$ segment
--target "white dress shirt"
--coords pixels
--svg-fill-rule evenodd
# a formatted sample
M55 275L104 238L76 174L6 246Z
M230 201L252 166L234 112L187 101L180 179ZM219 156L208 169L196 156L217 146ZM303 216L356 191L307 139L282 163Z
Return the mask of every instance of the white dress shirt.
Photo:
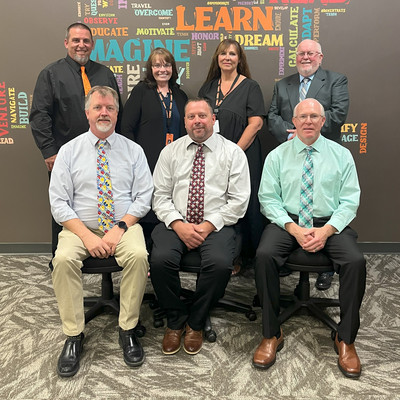
M205 156L205 186L204 209L204 219L212 223L218 231L224 227L235 224L246 212L250 194L250 180L247 160L244 152L237 145L218 134L214 133L204 143L203 151ZM187 135L166 146L161 152L153 174L154 184L153 209L159 219L168 227L175 220L185 220L187 207L191 171L195 154L197 150L197 144Z
M71 219L78 218L89 228L98 229L97 198L97 143L99 139L90 131L84 133L62 146L57 156L51 176L49 192L51 211L55 220L60 224ZM145 155L141 147L132 141L114 132L107 139L105 148L110 170L115 212L115 222L119 221L124 215L128 214L141 218L145 216L150 209L153 186L152 179Z

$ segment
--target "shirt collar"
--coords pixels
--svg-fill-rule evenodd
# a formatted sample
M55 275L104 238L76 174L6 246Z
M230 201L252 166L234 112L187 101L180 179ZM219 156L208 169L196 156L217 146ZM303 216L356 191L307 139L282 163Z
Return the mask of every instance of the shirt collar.
M217 142L216 133L213 133L207 140L202 143L203 144L209 149L212 151L214 151L217 145ZM185 138L185 143L187 150L191 144L199 144L189 137L189 135L186 135Z
M74 60L67 54L66 58L65 58L67 63L77 72L80 74L81 72L81 64L78 63ZM90 69L91 64L91 60L89 59L87 63L84 66L87 73Z
M321 152L322 148L323 147L326 140L326 138L320 134L320 135L316 141L311 145L315 151L320 152ZM304 143L296 136L293 140L294 145L297 152L298 153L302 152L302 151L308 147L309 146Z
M300 83L301 83L305 77L300 74L299 73L299 77ZM309 82L310 84L313 79L315 75L315 72L314 74L308 77L310 80Z
M90 131L90 128L89 131L88 130L87 135L88 139L93 146L96 146L99 140L99 138ZM114 144L116 140L116 135L115 131L106 139L111 149Z

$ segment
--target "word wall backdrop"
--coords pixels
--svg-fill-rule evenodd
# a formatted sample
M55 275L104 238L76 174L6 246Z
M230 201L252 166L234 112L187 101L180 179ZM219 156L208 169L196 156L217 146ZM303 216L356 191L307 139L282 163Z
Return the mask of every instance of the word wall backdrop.
M1 23L0 116L0 156L2 183L0 206L3 223L0 232L0 243L48 243L50 239L50 216L47 191L48 177L44 162L32 138L28 120L36 78L43 67L65 55L64 39L66 26L74 22L83 22L92 29L95 43L91 58L109 67L115 74L124 103L133 88L143 77L147 58L154 47L165 47L175 56L179 75L178 82L189 97L195 96L206 76L212 56L219 42L226 37L236 39L245 50L252 76L261 86L267 111L270 104L275 81L296 72L296 46L304 39L313 39L321 43L324 55L323 68L345 74L349 79L350 111L342 130L342 142L352 153L356 161L362 192L361 204L357 218L351 225L358 231L360 242L400 242L400 219L396 207L399 203L399 142L397 116L399 108L398 92L400 87L398 68L400 57L398 46L391 39L395 35L396 17L400 11L400 2L393 0L251 0L206 1L158 0L135 2L124 0L38 1L0 2ZM264 156L277 145L265 126L260 133Z

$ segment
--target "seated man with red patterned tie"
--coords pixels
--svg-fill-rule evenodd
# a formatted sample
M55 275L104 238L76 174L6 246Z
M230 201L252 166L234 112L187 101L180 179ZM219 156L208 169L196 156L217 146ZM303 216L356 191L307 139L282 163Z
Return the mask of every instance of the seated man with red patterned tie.
M175 354L181 347L181 339L185 330L184 349L188 354L196 354L201 350L203 336L202 332L209 309L223 296L232 271L235 246L235 230L233 226L245 213L249 201L250 185L248 166L245 154L236 144L213 132L215 118L211 106L203 99L188 100L185 109L185 125L188 135L178 139L164 148L160 154L153 176L155 189L153 197L153 209L161 223L157 225L152 234L153 244L150 262L151 280L161 307L165 310L167 317L167 326L162 345L163 354ZM179 271L182 254L197 248L201 256L201 267L192 305L189 309L180 298L180 286Z
M268 154L264 166L259 192L261 211L271 222L264 230L256 255L255 276L258 295L262 306L263 326L263 338L253 357L253 365L258 368L267 369L275 363L276 353L282 349L285 340L278 319L280 308L280 293L279 270L285 263L291 252L300 247L309 252L323 251L332 262L339 277L340 284L339 295L341 317L333 346L339 354L338 367L344 375L351 378L358 378L361 373L361 365L354 344L360 323L359 311L365 290L366 274L365 260L357 245L357 234L347 225L355 218L359 203L360 191L355 164L349 150L321 135L321 128L325 121L325 112L321 104L315 99L305 99L294 108L293 123L298 131L295 138L282 144Z
M52 262L53 268L52 279L61 317L63 330L67 337L63 350L58 360L57 371L60 376L66 377L75 375L79 369L79 364L84 338L83 332L85 323L81 274L82 261L90 256L100 258L115 256L117 262L123 269L120 290L119 339L126 364L131 367L138 367L144 362L144 354L143 349L135 335L134 329L138 322L140 308L147 280L148 266L146 247L142 229L138 221L149 212L153 187L151 174L143 150L138 145L115 132L118 112L118 94L114 89L104 86L95 86L90 91L86 99L85 108L90 127L88 132L82 134L61 147L56 159L51 177L49 192L51 208L54 219L64 227L59 236L57 249Z

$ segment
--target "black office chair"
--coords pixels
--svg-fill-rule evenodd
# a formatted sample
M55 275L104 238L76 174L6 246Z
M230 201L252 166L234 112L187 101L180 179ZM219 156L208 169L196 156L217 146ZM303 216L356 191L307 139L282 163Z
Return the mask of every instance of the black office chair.
M333 265L327 256L321 252L314 253L310 253L298 248L290 255L285 265L289 269L294 272L300 272L299 281L293 295L289 296L281 295L281 305L286 308L279 314L279 321L281 324L290 318L294 314L300 311L304 311L308 314L312 315L324 323L336 333L338 325L332 318L322 310L327 307L339 307L339 299L312 297L310 295L310 288L309 273L318 273L334 271Z
M251 306L234 300L223 297L218 302L215 307L220 307L232 311L245 314L246 317L251 321L256 320L257 316ZM201 259L199 250L192 250L185 254L182 258L180 266L180 271L185 272L199 274ZM208 315L204 328L204 334L206 339L210 342L215 342L217 337L216 333L212 328L211 320ZM154 321L154 325L156 328L164 325L165 312L161 309L156 309L153 314ZM189 304L194 294L192 290L182 288L181 293L181 297L186 299ZM236 255L240 253L241 240L238 240L236 251Z
M91 297L84 297L84 306L89 308L85 313L85 322L86 324L98 315L107 312L117 315L119 314L119 294L114 294L112 277L112 273L122 271L122 268L117 263L114 257L110 257L106 259L100 259L89 257L88 259L84 260L82 270L81 268L82 273L91 274L102 274L101 287L101 296Z
M119 305L119 294L114 294L112 277L112 273L122 271L122 268L117 263L114 257L110 257L106 259L99 259L90 257L83 261L82 273L91 274L102 274L101 287L101 296L95 297L84 297L84 306L89 308L85 313L85 324L87 323L98 315L104 313L110 313L115 315L119 315L120 306ZM135 332L138 337L143 337L146 332L146 328L141 324L140 319L135 329ZM155 302L155 295L152 293L145 293L142 301L149 301L152 307Z
M115 294L113 285L112 274L123 270L118 264L114 256L104 259L89 257L83 261L82 273L87 274L101 274L101 295L94 297L84 297L84 306L89 308L85 313L85 325L87 323L97 316L103 313L108 313L116 315L119 315L120 306L119 305L119 294ZM135 329L135 332L138 337L142 337L146 334L146 329L139 321ZM152 307L156 300L154 294L150 293L145 293L143 301L149 301ZM57 246L58 235L53 235L52 245L54 252ZM52 260L50 261L49 266L52 271L53 269Z

